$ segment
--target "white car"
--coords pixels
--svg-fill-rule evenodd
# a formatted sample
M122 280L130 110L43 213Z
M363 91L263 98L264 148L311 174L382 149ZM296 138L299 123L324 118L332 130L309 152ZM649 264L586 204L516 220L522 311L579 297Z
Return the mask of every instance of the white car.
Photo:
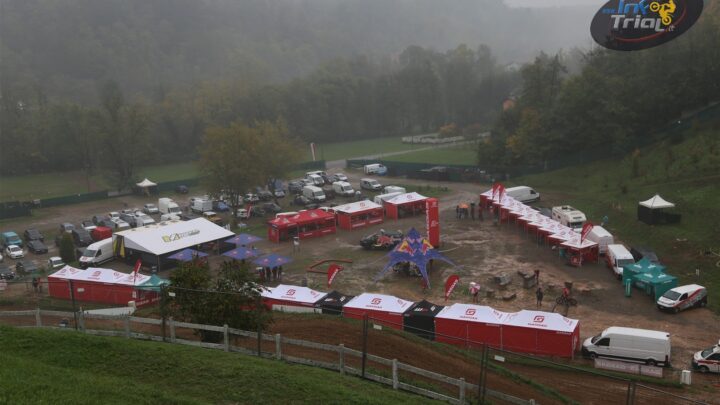
M108 214L109 215L111 219L119 219L121 213L113 211Z
M149 214L157 214L159 213L159 209L158 208L155 204L149 203L147 204L145 204L143 208L144 213Z
M237 212L237 218L242 219L248 219L249 217L247 209L238 209Z
M55 256L48 259L47 264L48 269L56 270L65 266L65 264L60 257Z
M15 245L10 245L6 247L5 252L6 256L11 257L9 258L16 259L23 258L24 256L24 251L19 246Z
M720 373L720 340L717 345L708 349L696 352L693 357L692 364L692 368L703 373L711 372Z
M342 181L346 182L348 181L348 177L345 174L341 173L335 173L334 175L335 181Z

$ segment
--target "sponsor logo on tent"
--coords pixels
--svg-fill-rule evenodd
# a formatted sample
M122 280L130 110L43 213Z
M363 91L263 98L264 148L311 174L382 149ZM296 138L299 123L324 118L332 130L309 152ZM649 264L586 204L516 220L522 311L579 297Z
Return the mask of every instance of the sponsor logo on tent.
M291 296L293 296L295 294L296 290L292 289L288 289L290 290L287 290L286 295Z
M371 301L371 305L380 305L382 301L382 299L380 298L373 298Z
M470 308L465 311L465 315L468 316L475 316L476 312L476 309Z
M167 243L179 240L183 238L196 235L200 233L200 230L196 229L188 231L161 236L162 240Z
M541 315L536 315L533 320L534 323L543 323L545 319L545 317Z

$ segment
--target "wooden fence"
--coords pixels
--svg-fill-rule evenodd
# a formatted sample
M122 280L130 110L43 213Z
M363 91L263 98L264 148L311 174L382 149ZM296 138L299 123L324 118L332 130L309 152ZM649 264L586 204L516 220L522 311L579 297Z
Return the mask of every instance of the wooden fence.
M80 331L90 335L123 337L128 338L172 343L247 354L336 371L346 375L362 376L362 371L347 364L349 360L363 358L363 352L348 348L343 345L331 345L284 337L279 334L271 335L222 326L206 325L175 321L171 317L166 321L163 329L169 332L166 337L147 333L132 332L132 323L163 327L163 320L130 316L115 316L57 311L36 309L21 311L1 311L0 317L34 317L34 325L25 327L59 328L59 326L43 324L43 317L71 319L77 316L77 326ZM479 391L478 385L467 382L464 378L457 379L399 362L395 359L387 359L366 353L367 360L391 368L390 377L366 372L363 378L390 386L396 390L402 390L454 404L467 404L466 393ZM404 371L418 377L447 386L455 387L458 391L455 397L400 381L399 371ZM223 333L222 343L211 343L179 338L176 333L179 328ZM336 361L326 361L289 355L283 352L291 346L322 351L332 354ZM485 396L508 403L522 405L537 404L533 399L526 400L485 388ZM85 328L87 320L100 320L122 322L122 330L94 329ZM244 337L257 341L257 350L231 344L231 336ZM262 342L274 342L274 349L271 353L262 350Z

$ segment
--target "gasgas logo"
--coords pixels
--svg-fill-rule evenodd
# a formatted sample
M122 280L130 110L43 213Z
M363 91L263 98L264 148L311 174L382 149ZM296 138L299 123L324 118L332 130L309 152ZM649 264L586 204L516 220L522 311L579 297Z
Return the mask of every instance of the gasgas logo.
M701 15L703 7L703 0L609 0L596 14L591 25L591 33L595 41L608 49L626 51L640 50L655 47L670 41L681 35L692 27Z

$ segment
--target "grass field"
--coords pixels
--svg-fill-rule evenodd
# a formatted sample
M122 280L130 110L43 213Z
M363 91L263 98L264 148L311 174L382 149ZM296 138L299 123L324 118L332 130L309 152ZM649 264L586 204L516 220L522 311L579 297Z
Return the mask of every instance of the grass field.
M388 157L386 160L404 162L414 162L442 165L444 164L467 165L477 165L477 148L476 144L470 144L460 147L436 148L437 149L424 150Z
M682 284L696 282L707 286L710 296L709 304L716 312L720 312L720 266L720 257L702 253L711 249L720 254L720 239L717 234L720 229L720 138L716 132L707 131L675 144L663 143L641 150L637 160L637 175L633 177L633 159L600 161L552 172L514 179L513 185L530 185L542 194L541 205L571 204L585 213L590 221L597 224L605 214L609 217L609 231L629 246L646 246L654 250L668 267L667 272L680 278ZM682 214L682 222L678 224L649 226L636 219L637 203L650 198L657 193L675 204L677 212ZM697 267L702 271L699 279L694 276Z
M86 336L73 331L18 329L0 326L0 343L4 349L0 352L0 403L105 404L194 404L227 403L258 404L271 403L395 404L404 403L432 403L423 398L394 391L379 385L324 370L218 351L116 338Z
M316 149L317 158L328 161L355 158L371 155L402 151L420 148L428 145L414 144L403 144L400 137L388 137L386 138L375 138L356 141L340 142L335 143L317 144ZM306 160L312 160L312 156L308 145Z

